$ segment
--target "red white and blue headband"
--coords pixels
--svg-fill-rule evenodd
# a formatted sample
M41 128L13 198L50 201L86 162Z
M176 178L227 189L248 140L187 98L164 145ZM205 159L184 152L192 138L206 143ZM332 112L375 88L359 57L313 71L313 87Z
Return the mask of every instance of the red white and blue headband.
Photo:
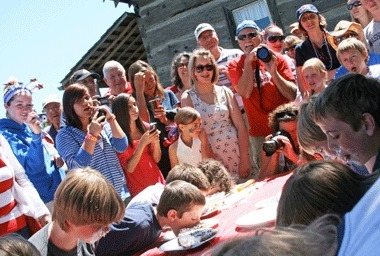
M31 94L33 90L37 89L39 90L43 88L43 84L39 83L37 79L35 77L34 79L30 79L30 81L28 84L24 85L24 83L15 81L12 81L6 84L5 85L4 83L5 87L4 91L6 91L3 97L4 103L6 104L16 95L27 92Z

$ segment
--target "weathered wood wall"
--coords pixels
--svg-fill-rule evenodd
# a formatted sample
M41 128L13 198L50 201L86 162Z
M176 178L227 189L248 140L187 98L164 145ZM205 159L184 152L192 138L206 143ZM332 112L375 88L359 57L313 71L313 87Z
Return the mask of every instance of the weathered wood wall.
M234 29L227 25L234 23L226 16L226 12L242 7L253 2L252 0L139 0L140 12L141 18L138 19L138 24L147 54L148 62L154 67L158 74L162 83L165 87L170 85L170 66L173 56L177 53L184 51L191 51L196 48L196 41L194 35L194 30L199 23L206 22L211 24L216 30L219 36L220 46L227 48L232 48L237 47L234 37ZM320 0L316 1L292 0L266 0L273 19L277 25L283 28L287 35L289 32L288 26L296 20L296 10L302 5L308 3L313 3L326 18L328 22L328 29L332 31L337 22L342 19L350 20L349 14L346 8L346 1L342 1Z

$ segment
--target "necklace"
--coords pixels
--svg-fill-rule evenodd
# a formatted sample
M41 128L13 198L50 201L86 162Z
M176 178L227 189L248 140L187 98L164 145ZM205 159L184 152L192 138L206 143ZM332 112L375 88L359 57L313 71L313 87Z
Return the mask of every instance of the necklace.
M323 34L323 38L324 40L322 45L320 49L320 52L319 50L314 44L311 40L309 41L313 44L312 45L314 52L318 59L320 59L325 65L327 70L331 70L332 66L333 66L333 62L331 53L329 49L329 45L326 40L325 33L324 31ZM326 46L328 56L325 56L323 53L323 46ZM326 60L330 61L328 62L330 63L326 63Z

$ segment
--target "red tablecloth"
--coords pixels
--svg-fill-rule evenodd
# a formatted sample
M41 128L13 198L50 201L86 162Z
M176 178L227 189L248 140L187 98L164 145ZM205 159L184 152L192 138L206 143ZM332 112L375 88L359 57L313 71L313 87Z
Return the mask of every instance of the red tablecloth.
M201 255L222 242L241 236L251 235L255 233L255 229L240 229L236 227L235 223L238 218L254 210L254 204L260 201L274 197L280 192L287 179L291 176L292 172L283 174L261 181L256 182L254 186L258 187L250 193L247 198L243 198L230 207L221 211L220 213L212 217L213 218L219 221L218 229L219 231L218 236L213 240L204 244L201 246L187 251L165 252L159 251L158 247L153 248L141 254L145 256L152 255Z

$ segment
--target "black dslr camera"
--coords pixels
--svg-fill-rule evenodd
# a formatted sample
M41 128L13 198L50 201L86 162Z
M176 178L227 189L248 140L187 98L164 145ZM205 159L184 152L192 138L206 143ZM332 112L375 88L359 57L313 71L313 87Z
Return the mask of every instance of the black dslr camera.
M275 133L271 139L263 143L263 149L265 152L267 157L272 156L276 151L284 146L284 144L283 142L278 140L278 136L281 135L282 135L288 138L290 141L294 149L294 143L289 133L283 130L281 130L276 133Z
M261 60L266 63L270 62L271 58L272 58L271 53L268 49L267 47L263 46L261 48L257 49L257 53L256 51L257 58Z

